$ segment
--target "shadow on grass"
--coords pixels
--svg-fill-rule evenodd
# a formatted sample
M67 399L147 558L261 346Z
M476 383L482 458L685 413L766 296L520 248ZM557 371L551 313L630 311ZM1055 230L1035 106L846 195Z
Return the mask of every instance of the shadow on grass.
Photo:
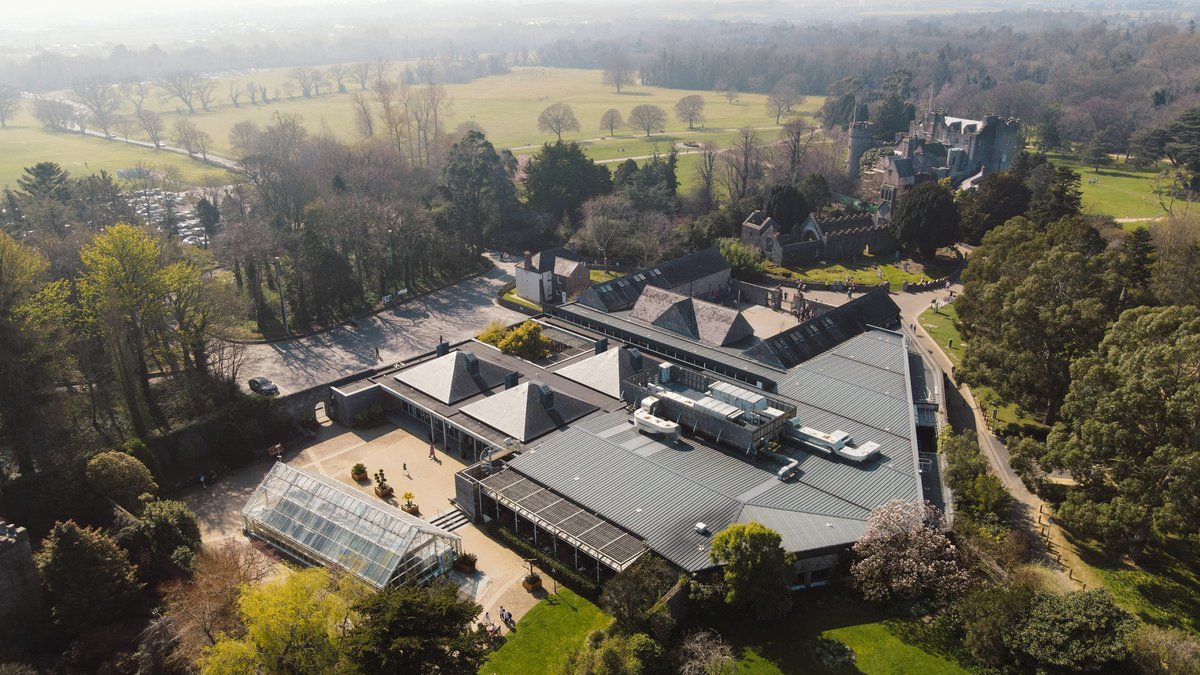
M1082 561L1094 569L1117 600L1147 623L1193 631L1200 630L1200 554L1200 547L1179 539L1171 539L1161 545L1148 546L1139 562L1135 563L1104 550L1098 543L1072 534L1064 528L1064 533L1076 547Z

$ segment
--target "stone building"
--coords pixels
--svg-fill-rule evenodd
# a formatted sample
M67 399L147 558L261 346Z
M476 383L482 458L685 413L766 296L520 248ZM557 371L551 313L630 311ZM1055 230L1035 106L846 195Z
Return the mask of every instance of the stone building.
M591 284L587 263L576 254L564 248L558 247L533 254L526 254L523 260L515 266L516 290L519 296L533 303L562 302L581 293Z
M801 223L789 228L770 216L766 216L760 211L754 211L742 225L741 238L742 242L762 251L765 258L780 266L790 266L814 260L840 260L851 259L864 253L890 253L899 246L887 228L887 223L871 213L859 212L827 217L812 213Z
M28 639L29 632L39 627L46 616L46 611L40 581L34 561L29 537L25 528L0 521L0 635L15 636L15 641L22 642Z
M948 179L954 188L969 188L988 173L1006 170L1019 149L1020 121L1012 118L1003 119L995 115L987 115L982 121L949 116L945 110L931 110L926 112L922 120L912 122L908 134L898 139L892 153L879 161L870 172L880 180L880 216L886 219L897 200L915 185L926 181ZM858 158L865 152L852 129L849 152L851 161L849 172L853 178L858 169Z

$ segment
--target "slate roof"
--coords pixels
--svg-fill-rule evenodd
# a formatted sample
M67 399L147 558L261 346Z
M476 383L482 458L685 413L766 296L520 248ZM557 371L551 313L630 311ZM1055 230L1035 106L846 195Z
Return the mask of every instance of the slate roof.
M557 274L562 274L557 271L558 260L573 261L579 262L583 259L574 252L562 247L556 247L541 251L530 256L530 265L526 265L524 260L517 263L518 267L541 273L552 270Z
M633 307L643 289L648 285L667 290L686 289L687 285L711 275L729 269L729 265L716 246L668 261L654 267L591 286L579 296L578 303L606 312L625 310Z
M460 401L502 384L509 369L478 358L474 353L455 351L397 373L394 378L447 405Z
M622 347L605 351L562 368L556 371L557 375L579 383L615 398L621 398L621 385L624 380L638 371L643 363L641 352L633 348Z
M849 234L866 229L879 229L871 215L865 212L852 214L821 220L817 220L817 224L822 233L830 237L835 237L845 234Z
M725 346L742 340L753 335L753 328L739 311L654 287L648 286L642 292L630 313L630 317L713 346Z
M552 389L547 385L535 382L525 382L515 387L471 403L462 407L461 412L523 443L535 439L597 410L597 406Z

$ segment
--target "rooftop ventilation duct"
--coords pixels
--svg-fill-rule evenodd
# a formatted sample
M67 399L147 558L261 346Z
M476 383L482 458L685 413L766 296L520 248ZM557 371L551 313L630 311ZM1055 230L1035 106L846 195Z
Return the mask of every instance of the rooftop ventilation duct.
M467 373L473 376L479 376L479 361L476 355L468 352L464 354L465 360L465 366Z

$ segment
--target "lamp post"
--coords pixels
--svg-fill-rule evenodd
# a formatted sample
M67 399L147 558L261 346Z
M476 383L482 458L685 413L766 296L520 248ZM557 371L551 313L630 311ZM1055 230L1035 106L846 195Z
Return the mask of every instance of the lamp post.
M280 298L281 310L281 317L285 334L289 332L286 310L286 306L284 294L280 264L280 257L276 256L274 259L274 264L276 275L276 283Z
M393 302L395 301L396 281L395 277L396 273L396 259L394 235L394 231L392 228L388 228L390 252L390 262L389 275L392 281L393 295Z

